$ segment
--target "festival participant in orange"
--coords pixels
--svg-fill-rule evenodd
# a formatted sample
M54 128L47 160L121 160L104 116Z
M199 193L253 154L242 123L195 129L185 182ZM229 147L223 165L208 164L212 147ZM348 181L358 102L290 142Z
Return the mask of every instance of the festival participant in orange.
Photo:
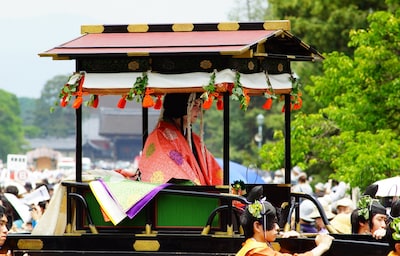
M157 183L165 183L173 179L179 179L188 180L198 185L217 185L222 184L222 170L212 155L206 148L201 137L192 132L191 126L202 113L202 101L196 93L175 93L164 96L162 115L154 131L148 136L140 159L139 166L142 181Z
M8 224L8 219L6 215L6 210L1 204L1 200L0 203L0 256L6 256L11 255L10 252L3 252L1 247L3 246L7 238L8 233L7 222Z
M256 200L247 206L240 219L241 224L243 228L246 239L236 256L260 256L264 255L271 256L290 256L291 254L278 252L272 248L271 243L274 242L277 237L279 230L278 221L275 207L270 203L262 200ZM315 240L317 246L313 249L304 253L296 253L293 255L302 256L319 256L330 249L332 243L333 237L326 234L318 234ZM292 236L292 233L285 236ZM283 237L285 237L284 233Z
M387 240L391 251L389 252L388 256L400 256L400 217L396 217L388 224L387 231L388 232L387 236Z

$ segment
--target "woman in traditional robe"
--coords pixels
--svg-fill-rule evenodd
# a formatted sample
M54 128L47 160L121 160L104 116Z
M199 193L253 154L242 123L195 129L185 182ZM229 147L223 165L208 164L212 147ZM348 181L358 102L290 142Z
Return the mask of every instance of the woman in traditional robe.
M205 146L201 137L192 132L191 126L202 113L202 101L196 93L175 93L164 96L163 108L159 122L153 132L148 136L139 163L139 168L142 181L156 183L164 183L169 182L173 179L178 180L187 180L192 182L197 185L218 185L222 184L222 170L212 155Z

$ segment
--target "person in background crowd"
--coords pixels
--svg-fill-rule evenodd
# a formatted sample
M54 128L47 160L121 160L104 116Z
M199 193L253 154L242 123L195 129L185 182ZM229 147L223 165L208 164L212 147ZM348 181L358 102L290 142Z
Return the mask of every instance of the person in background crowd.
M371 234L374 238L379 239L383 238L386 233L386 220L387 222L386 208L381 205L378 200L371 198L369 195L361 197L357 205L357 209L352 212L351 216L352 234Z
M313 195L313 190L311 186L308 182L307 178L307 174L304 172L303 172L299 174L297 184L292 187L292 192L303 193L310 195Z
M325 196L326 190L325 185L323 183L319 182L314 186L314 197L316 197L316 198Z
M350 198L345 197L337 201L336 206L336 215L330 222L330 223L334 229L335 228L339 233L346 234L351 234L351 214L354 209L353 202Z
M334 203L342 198L346 195L347 186L345 182L335 180L331 180L331 187L327 193L324 197L325 200L327 200L327 202L334 204Z
M318 233L327 234L329 233L323 221L320 213L317 208L315 208L309 217L313 219L314 219L316 228ZM319 201L328 220L331 221L335 216L335 215L331 210L330 206L324 199L320 198Z
M287 256L292 255L287 253L280 253L272 248L271 243L276 240L279 231L278 220L275 207L270 202L263 200L255 200L248 205L240 217L240 221L243 228L246 240L242 245L242 248L237 252L236 256L258 256L262 255L273 256ZM313 249L306 252L293 254L300 256L320 256L331 248L333 237L325 234L318 234L315 240L317 246ZM288 233L287 236L290 236L294 233Z
M8 185L5 189L5 193L9 193L15 195L17 197L19 197L19 190L16 186L12 185Z
M274 176L273 181L272 183L277 184L284 184L285 182L284 169L279 169L274 172Z
M310 216L316 208L316 207L313 202L307 199L301 202L299 206L300 214L299 212L300 218L300 222L299 220L300 228L300 232L305 233L317 233L318 231L315 224L315 220L312 218Z
M296 185L298 181L298 177L302 172L301 168L298 166L294 166L291 171L291 183L292 185Z
M24 185L25 191L26 189L26 194L28 194L33 190L32 183L30 182L26 182Z
M346 214L350 214L354 209L354 205L353 201L349 198L346 197L341 199L336 202L335 212L338 214L344 213Z
M169 182L172 180L186 180L198 185L221 185L223 176L222 169L210 152L206 149L203 139L192 131L192 124L196 121L198 117L202 118L202 110L203 100L195 93L173 93L165 95L161 117L155 129L147 138L139 164L139 168L141 175L141 179L146 182L161 183Z

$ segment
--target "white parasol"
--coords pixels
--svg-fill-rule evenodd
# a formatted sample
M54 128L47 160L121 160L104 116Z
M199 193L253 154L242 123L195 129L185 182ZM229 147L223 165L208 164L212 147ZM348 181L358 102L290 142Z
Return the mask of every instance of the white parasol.
M23 221L24 222L26 223L27 222L31 219L31 214L29 210L29 206L25 204L22 200L18 198L13 194L8 193L4 193L4 195L6 198L10 203L14 209L18 214Z
M378 189L376 195L378 197L387 197L400 196L400 176L395 176L397 177L393 177L381 180L375 182L373 183L378 185Z

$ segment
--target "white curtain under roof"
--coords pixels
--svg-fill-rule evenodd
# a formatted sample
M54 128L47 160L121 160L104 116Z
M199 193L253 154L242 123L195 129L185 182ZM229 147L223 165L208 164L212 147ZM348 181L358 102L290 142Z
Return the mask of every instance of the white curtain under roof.
M148 88L160 89L183 88L200 88L209 84L211 75L213 73L202 72L198 72L175 74L164 74L148 72ZM124 73L86 73L85 75L83 87L88 90L99 89L113 90L114 89L131 89L137 77L142 77L143 73L141 72L126 72ZM268 84L266 74L262 72L258 73L246 74L240 73L240 81L243 87L250 89L257 89L262 90L267 88ZM290 74L284 73L285 74L272 75L268 75L271 85L274 90L285 89L292 89L292 84L290 78ZM229 69L216 72L215 84L226 83L234 83L236 74L236 72ZM70 80L69 82L74 82Z

